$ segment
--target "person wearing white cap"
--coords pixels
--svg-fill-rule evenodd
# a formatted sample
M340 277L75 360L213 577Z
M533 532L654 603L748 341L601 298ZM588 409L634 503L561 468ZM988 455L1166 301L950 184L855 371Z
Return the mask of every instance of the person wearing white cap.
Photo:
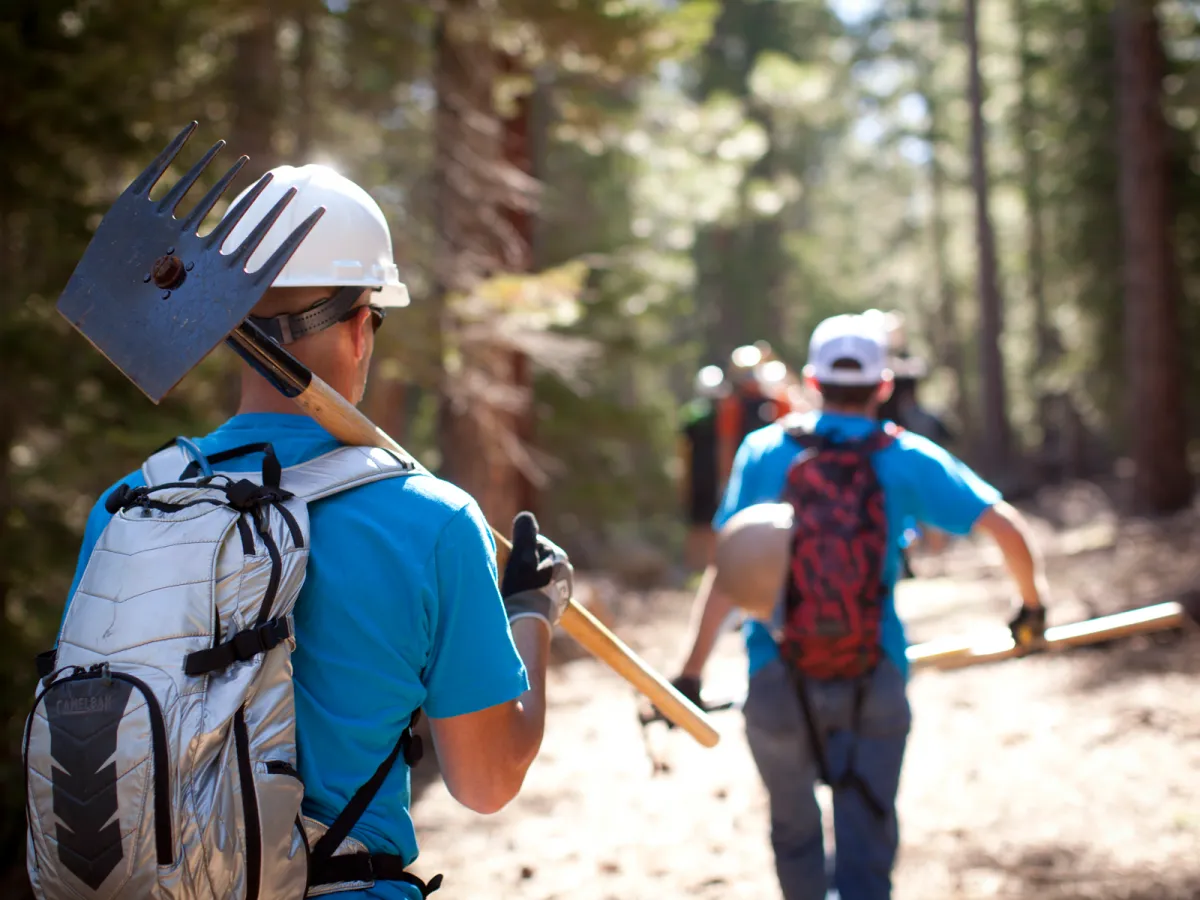
M743 629L751 673L744 711L749 746L770 798L771 839L784 900L823 900L831 882L842 900L887 900L899 840L895 801L910 721L905 634L892 598L899 569L899 542L906 522L913 520L962 536L978 527L997 541L1020 593L1020 606L1009 626L1022 646L1040 640L1045 624L1045 581L1021 516L968 467L929 440L877 420L877 410L892 389L886 337L880 316L839 315L821 322L812 334L804 377L823 400L820 411L793 415L750 434L742 444L713 526L719 530L715 564L706 571L697 596L686 660L674 685L693 700L700 700L702 671L723 624L737 605L749 616ZM819 780L832 786L837 855L827 868L820 812L813 789Z
M440 876L427 884L407 870L418 852L410 810L409 768L416 760L411 724L422 709L429 717L441 774L452 796L475 812L494 813L515 797L543 739L546 677L551 633L570 597L571 565L565 554L541 535L531 513L519 513L513 524L513 547L498 590L495 545L479 506L467 493L421 469L405 468L404 476L373 479L309 503L310 546L286 552L291 561L308 555L294 614L295 741L298 763L286 776L302 779L306 847L309 869L311 891L370 900L417 900L439 887ZM280 167L225 242L234 248L290 188L297 193L246 266L251 272L318 206L327 210L252 312L251 318L346 399L357 405L364 395L376 332L387 309L408 305L408 292L394 263L390 232L380 207L361 187L325 166ZM238 413L210 434L189 442L204 459L225 471L250 472L264 466L258 454L270 454L287 471L321 457L327 470L342 465L338 441L251 368L244 366ZM105 492L89 517L72 595L111 516L104 501L122 484L133 490L146 482L135 472ZM260 798L263 817L277 815L274 795ZM284 846L253 847L260 857L289 850ZM263 896L278 897L279 885L263 885ZM131 557L126 570L153 563Z

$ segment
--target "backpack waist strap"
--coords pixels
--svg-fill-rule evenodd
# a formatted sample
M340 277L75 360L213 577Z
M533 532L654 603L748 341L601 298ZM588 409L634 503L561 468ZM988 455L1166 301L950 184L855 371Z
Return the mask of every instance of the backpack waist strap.
M331 884L358 883L369 884L380 881L399 881L414 885L420 891L423 898L439 889L442 882L442 875L438 874L427 882L405 870L403 858L398 855L361 853L339 855L320 861L314 861L310 867L309 889Z

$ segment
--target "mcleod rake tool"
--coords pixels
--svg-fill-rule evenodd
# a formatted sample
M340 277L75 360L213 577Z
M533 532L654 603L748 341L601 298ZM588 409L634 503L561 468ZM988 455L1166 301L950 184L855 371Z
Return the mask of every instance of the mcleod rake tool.
M226 142L220 140L157 202L149 196L198 125L192 121L127 188L104 217L59 300L57 310L156 404L193 368L221 343L226 342L250 365L344 444L383 447L407 460L412 458L388 435L246 318L325 211L319 207L298 226L258 270L245 272L247 262L296 192L290 189L232 253L222 253L222 245L272 177L266 174L208 235L201 237L197 231L248 159L243 155L184 217L174 216L185 196ZM664 715L706 747L716 746L720 737L706 716L573 599L560 621L564 631L644 694ZM512 549L505 535L491 528L499 544Z

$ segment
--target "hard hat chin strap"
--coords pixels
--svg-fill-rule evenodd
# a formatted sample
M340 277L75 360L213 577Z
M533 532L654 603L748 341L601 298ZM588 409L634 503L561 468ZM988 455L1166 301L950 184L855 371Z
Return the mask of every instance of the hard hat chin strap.
M341 287L330 296L319 300L306 310L296 314L284 314L270 318L250 316L251 321L281 345L288 345L302 337L322 331L342 321L353 308L366 288L360 285Z

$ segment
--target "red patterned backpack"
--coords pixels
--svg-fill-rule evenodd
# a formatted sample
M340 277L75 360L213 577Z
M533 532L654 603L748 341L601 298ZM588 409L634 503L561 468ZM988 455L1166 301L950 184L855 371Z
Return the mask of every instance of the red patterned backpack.
M787 433L805 449L789 467L782 499L795 509L789 577L785 581L785 616L780 652L796 674L817 679L856 679L868 674L880 659L879 635L883 606L887 593L883 573L889 538L883 492L870 457L891 444L901 429L890 423L861 439L844 442L812 433L794 424Z

